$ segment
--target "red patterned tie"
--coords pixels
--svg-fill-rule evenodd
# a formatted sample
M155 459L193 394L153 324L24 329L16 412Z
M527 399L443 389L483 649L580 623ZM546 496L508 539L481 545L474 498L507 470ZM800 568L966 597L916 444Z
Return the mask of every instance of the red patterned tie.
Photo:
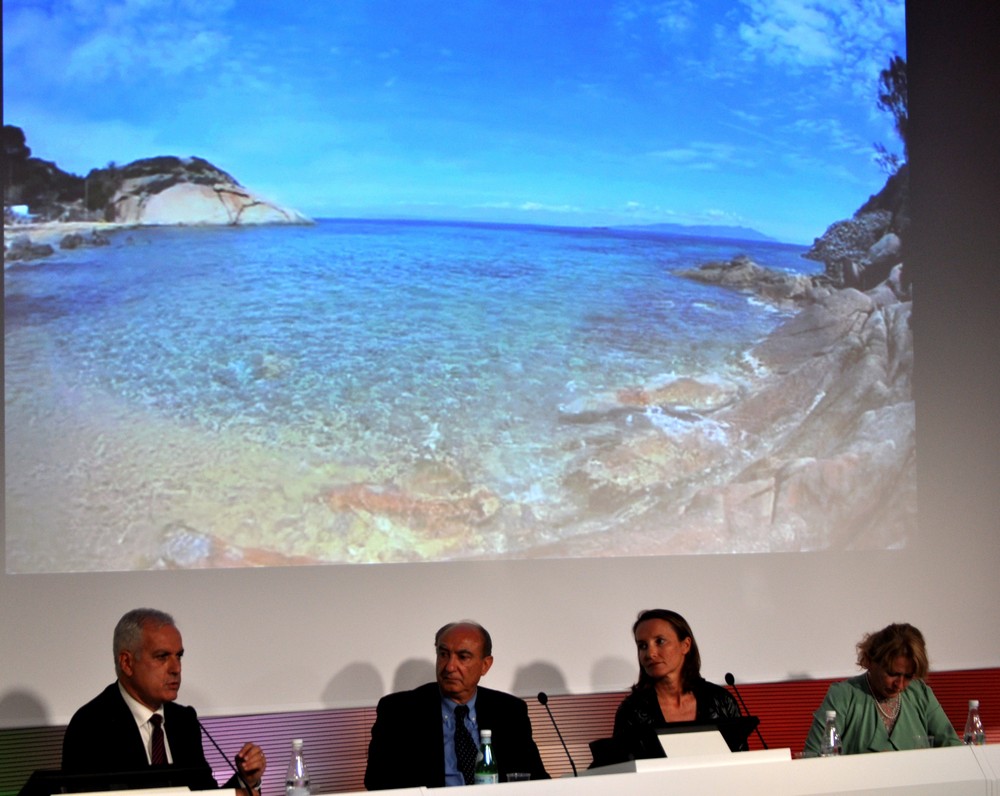
M165 745L164 732L161 725L163 720L162 716L158 714L154 714L150 717L150 721L153 725L151 740L151 762L153 766L162 766L167 765L167 759Z

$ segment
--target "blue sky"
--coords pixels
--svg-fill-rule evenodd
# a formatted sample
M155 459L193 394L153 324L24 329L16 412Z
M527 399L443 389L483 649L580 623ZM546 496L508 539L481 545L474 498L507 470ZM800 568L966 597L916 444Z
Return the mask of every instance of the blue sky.
M569 225L674 223L744 225L789 242L809 242L834 221L848 216L885 182L873 159L873 141L900 149L889 118L875 108L876 77L893 53L905 54L903 0L621 0L292 0L3 0L4 121L24 128L33 153L73 172L163 154L204 156L258 193L317 217L433 218Z

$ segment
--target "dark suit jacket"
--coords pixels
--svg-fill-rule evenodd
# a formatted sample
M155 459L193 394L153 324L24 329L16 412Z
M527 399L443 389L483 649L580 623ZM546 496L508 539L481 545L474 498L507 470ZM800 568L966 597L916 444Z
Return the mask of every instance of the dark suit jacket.
M372 728L364 786L369 790L419 786L444 787L444 741L441 717L441 697L436 681L413 690L387 695L378 702L376 722ZM476 701L476 714L479 727L493 731L493 745L502 781L507 772L529 772L533 779L548 779L533 737L526 702L506 693L478 687Z
M132 713L120 693L118 683L114 682L76 712L67 727L63 742L62 767L64 771L74 773L97 773L141 770L149 767L146 749ZM204 755L200 726L194 708L170 703L164 703L164 727L174 766L180 768L204 768L205 776L194 785L202 789L218 788ZM226 787L237 787L234 777Z
M614 724L613 737L620 750L624 750L626 754L622 759L637 759L663 757L663 750L654 730L668 726L664 718L654 689L650 687L633 692L626 696L617 709ZM696 712L695 721L707 724L717 720L736 719L742 716L739 706L731 694L724 688L701 678L690 688L696 699Z

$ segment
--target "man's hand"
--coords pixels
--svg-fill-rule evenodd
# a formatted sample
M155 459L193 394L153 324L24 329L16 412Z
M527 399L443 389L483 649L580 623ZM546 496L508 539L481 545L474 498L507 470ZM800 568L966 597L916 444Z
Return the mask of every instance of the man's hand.
M258 790L266 767L266 760L263 749L255 744L247 742L235 757L236 766L247 785L252 788Z

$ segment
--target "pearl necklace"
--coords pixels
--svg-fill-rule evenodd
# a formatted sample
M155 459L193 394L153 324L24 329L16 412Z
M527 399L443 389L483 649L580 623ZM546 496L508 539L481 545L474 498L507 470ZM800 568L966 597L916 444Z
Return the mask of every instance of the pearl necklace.
M876 705L879 711L887 721L894 721L898 716L900 711L901 703L899 696L897 696L890 700L886 700L884 704L891 704L891 709L888 711L883 708L883 703L877 700L876 701Z
M899 716L901 705L901 695L898 694L891 698L881 701L874 695L874 691L871 686L870 679L866 674L867 684L875 702L878 710L887 726L891 726ZM883 704L891 705L887 711L883 706Z

